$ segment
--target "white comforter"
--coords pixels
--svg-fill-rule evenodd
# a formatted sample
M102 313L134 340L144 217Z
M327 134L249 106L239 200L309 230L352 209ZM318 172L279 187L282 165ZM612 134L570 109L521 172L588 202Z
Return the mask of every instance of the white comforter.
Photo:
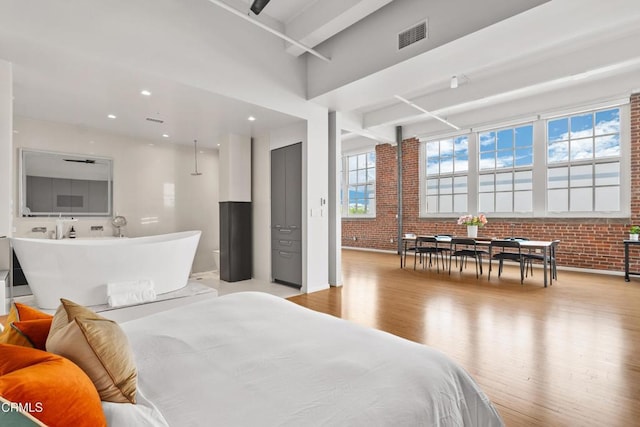
M502 422L495 409L470 376L452 360L434 349L375 330L310 310L268 294L247 292L207 300L138 319L122 324L134 349L139 372L139 387L149 401L153 402L171 426L442 426L501 426Z

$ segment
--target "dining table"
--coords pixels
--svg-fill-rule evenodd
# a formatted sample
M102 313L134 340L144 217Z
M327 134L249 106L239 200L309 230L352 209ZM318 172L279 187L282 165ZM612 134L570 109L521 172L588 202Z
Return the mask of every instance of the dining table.
M543 262L543 280L545 289L553 281L552 271L549 264L551 253L552 241L532 240L518 240L522 249L530 251L541 251ZM451 236L424 236L412 234L405 234L403 237L404 250L400 257L400 267L403 268L406 266L406 254L409 249L410 251L410 244L413 243L414 247L419 237L435 237L442 242L450 242L453 237ZM479 236L474 239L478 245L490 245L491 241L497 238L494 237L484 236ZM463 237L467 236L459 236Z

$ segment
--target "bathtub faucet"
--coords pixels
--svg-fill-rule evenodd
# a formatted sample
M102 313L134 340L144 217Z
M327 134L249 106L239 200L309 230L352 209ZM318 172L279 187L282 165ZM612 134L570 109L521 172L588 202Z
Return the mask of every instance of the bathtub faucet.
M72 218L65 218L59 217L56 221L56 229L55 238L58 239L63 239L64 237L65 224L68 223L76 222L79 220Z
M47 228L45 227L33 227L31 231L34 232L40 232L45 233L47 232Z

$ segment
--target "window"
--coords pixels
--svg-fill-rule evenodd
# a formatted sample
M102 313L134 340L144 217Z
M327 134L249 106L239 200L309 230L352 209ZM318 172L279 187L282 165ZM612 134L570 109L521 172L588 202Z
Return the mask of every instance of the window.
M375 215L376 173L376 160L375 151L365 153L343 156L341 199L343 216L352 217L371 217ZM347 195L346 200L343 195Z
M523 126L487 131L479 134L479 211L484 213L505 212L531 212L533 208L533 124Z
M421 142L420 216L453 217L462 213L483 213L498 217L602 217L621 218L628 217L630 208L630 180L629 121L630 109L623 99L613 105L610 103L579 112L568 111L558 115L532 119L519 123L485 128L468 134L451 138L437 138Z
M620 108L613 108L547 120L547 210L558 212L617 212L621 210L621 143Z
M450 213L467 211L469 156L469 137L466 135L453 138L426 142L423 146L424 172L425 180L423 204L423 210L429 213Z

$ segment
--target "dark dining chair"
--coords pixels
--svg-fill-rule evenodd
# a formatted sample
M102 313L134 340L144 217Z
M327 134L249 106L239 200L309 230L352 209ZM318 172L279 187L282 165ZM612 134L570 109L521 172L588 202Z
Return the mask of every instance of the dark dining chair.
M467 258L473 258L475 261L477 279L481 273L482 275L482 257L486 255L488 258L489 252L483 249L479 249L476 240L471 238L456 238L452 238L450 243L449 264L449 275L451 272L451 262L454 257L460 260L460 272L466 264Z
M503 268L503 264L505 260L515 261L519 263L520 270L521 284L523 284L526 259L521 247L520 241L513 238L497 240L492 240L489 246L489 252L490 256L489 261L489 269L488 278L490 279L492 268L492 260L495 259L499 261L498 271L498 275L500 278ZM494 249L498 249L500 250L494 254Z
M547 259L551 273L551 280L557 280L557 271L556 256L557 248L561 240L553 240L548 250ZM543 254L534 252L524 254L526 264L526 275L530 271L533 277L533 261L537 261L544 262L544 258Z
M403 252L401 255L401 268L406 267L406 260L407 252L415 252L417 236L413 233L405 233L403 237L403 243L404 247Z
M439 267L438 256L440 256L443 268L443 271L445 267L444 252L449 251L449 243L444 243L440 241L434 236L417 236L414 257L414 271L416 268L416 259L419 255L424 269L427 262L427 254L428 256L429 267L432 265L432 254L435 260L437 271L439 274Z

